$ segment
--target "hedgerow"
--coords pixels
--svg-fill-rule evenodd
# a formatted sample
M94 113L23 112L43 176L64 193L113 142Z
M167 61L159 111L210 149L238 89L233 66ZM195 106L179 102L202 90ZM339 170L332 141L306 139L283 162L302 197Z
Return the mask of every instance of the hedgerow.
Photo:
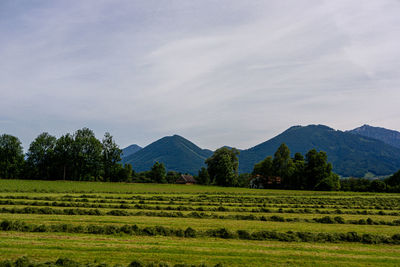
M370 218L366 220L362 219L356 220L346 220L340 216L337 216L333 218L329 216L325 216L321 218L305 219L307 218L285 218L281 216L275 215L269 217L263 216L256 216L252 214L245 215L237 214L221 215L210 213L204 213L192 212L185 214L178 212L155 212L147 211L131 212L124 210L113 210L106 212L104 212L98 209L53 209L48 207L40 208L25 207L23 208L4 208L0 208L0 213L23 214L41 214L72 215L83 215L102 216L106 215L111 216L142 216L161 217L180 218L217 219L240 220L253 220L262 221L285 222L302 222L330 224L356 224L363 225L367 224L372 225L377 225L400 226L400 220L386 221L381 220L379 221L375 221Z
M173 236L191 238L199 236L232 239L236 238L254 240L273 240L289 242L299 241L304 242L358 242L372 244L400 244L400 234L396 234L391 236L366 234L361 235L355 232L343 233L328 233L298 232L290 231L286 232L266 231L266 230L249 233L244 230L240 230L232 232L225 228L210 229L203 231L196 230L189 227L184 230L165 227L163 226L151 226L141 228L136 225L125 225L121 226L111 225L98 225L76 226L65 224L51 224L47 225L43 224L38 225L34 224L29 224L19 221L4 220L0 222L0 230L5 231L38 232L62 232L75 233L98 234L110 235L121 234L152 236L160 235L163 236Z
M97 262L89 263L83 263L72 260L68 258L60 258L55 261L37 262L30 259L24 256L13 261L7 260L0 261L0 267L112 267L112 266L105 263L95 263ZM171 265L167 263L161 262L156 262L144 263L139 260L133 260L130 264L124 266L128 267L173 267L205 267L209 266L203 263L198 265L192 264L189 265L185 264L177 264ZM220 267L224 266L220 263L213 266L215 267ZM125 265L118 264L113 266L115 267L120 266L122 267Z
M0 199L21 199L32 200L55 201L63 201L75 205L71 202L80 202L93 204L96 203L133 204L181 204L186 205L190 204L203 206L246 207L275 207L279 205L283 208L303 208L304 205L308 205L311 208L323 208L360 209L367 209L390 210L397 209L400 205L400 198L370 198L356 197L339 199L335 198L301 197L303 198L284 196L286 197L263 198L265 197L242 197L238 198L234 193L232 196L193 196L189 197L175 196L148 196L144 195L135 195L131 197L110 196L98 195L83 195L77 196L65 195L60 197L48 196L43 197L31 196L0 196Z

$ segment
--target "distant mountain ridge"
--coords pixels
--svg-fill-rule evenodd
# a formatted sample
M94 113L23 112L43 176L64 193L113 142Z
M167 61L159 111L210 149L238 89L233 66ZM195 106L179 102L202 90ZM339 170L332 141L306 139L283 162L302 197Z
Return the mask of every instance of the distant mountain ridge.
M372 173L376 175L388 175L393 173L400 169L400 149L394 147L384 143L382 141L341 131L335 130L327 126L321 125L310 125L308 126L296 126L292 127L275 137L250 149L242 151L239 157L239 168L240 172L251 172L255 163L260 161L268 155L273 155L280 144L284 143L288 146L292 153L299 152L305 155L309 150L314 148L319 151L325 151L328 157L328 161L332 163L335 172L343 176L349 176L362 177L368 173Z
M347 132L351 133L356 134L383 141L385 143L391 145L395 147L400 148L400 132L380 127L374 127L366 124L362 126L349 131Z
M145 171L150 170L153 165L156 161L164 163L167 170L176 171L184 173L197 174L198 170L205 165L204 161L214 153L211 150L203 149L186 139L178 135L164 137L154 142L135 153L122 159L123 163L130 163L135 171Z
M122 150L122 158L128 157L129 156L137 152L143 148L141 147L136 144L133 144L123 149Z
M307 126L293 126L275 137L269 140L248 149L240 151L239 160L239 173L252 172L254 165L268 156L273 156L278 147L283 143L287 145L293 154L299 152L304 155L310 150L314 148L319 151L325 151L328 157L328 161L332 163L335 172L346 177L350 176L361 177L371 173L378 176L389 175L400 169L400 148L395 147L376 139L348 132L339 131L323 125L309 125ZM156 161L163 162L168 170L172 170L184 173L197 174L198 170L205 165L204 161L214 153L211 150L203 149L186 139L178 135L163 137L133 154L123 158L123 163L130 163L135 171L149 171Z

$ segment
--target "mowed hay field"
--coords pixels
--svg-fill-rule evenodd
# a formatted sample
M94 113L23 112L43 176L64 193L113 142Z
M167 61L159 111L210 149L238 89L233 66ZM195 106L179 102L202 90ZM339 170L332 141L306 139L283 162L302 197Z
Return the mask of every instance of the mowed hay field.
M52 181L0 180L0 260L15 259L25 255L33 260L43 262L65 257L84 263L91 262L126 265L136 259L145 263L192 264L213 266L219 263L228 266L400 266L400 194L389 194L263 190L206 186L77 182Z

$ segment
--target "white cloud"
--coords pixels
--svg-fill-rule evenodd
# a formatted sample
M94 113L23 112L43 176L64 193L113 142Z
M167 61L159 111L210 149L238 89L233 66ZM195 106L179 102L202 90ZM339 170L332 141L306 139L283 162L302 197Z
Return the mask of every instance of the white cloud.
M27 144L42 130L60 134L85 126L95 129L98 135L109 130L122 145L137 143L144 145L164 135L178 133L205 147L214 148L223 145L235 145L245 148L267 139L294 124L324 123L335 128L347 129L368 123L400 130L398 105L400 98L399 88L400 6L399 1L256 1L248 3L240 1L202 1L198 2L176 1L56 1L43 1L40 6L19 5L8 2L2 4L8 21L0 21L0 112L5 120L14 124L2 123L4 131L10 130Z

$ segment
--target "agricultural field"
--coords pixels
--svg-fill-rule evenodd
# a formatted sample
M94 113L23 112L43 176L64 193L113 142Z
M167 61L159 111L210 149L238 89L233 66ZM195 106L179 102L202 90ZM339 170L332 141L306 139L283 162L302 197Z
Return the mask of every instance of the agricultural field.
M62 257L85 263L105 263L109 265L120 264L125 266L135 260L156 266L163 262L172 267L177 264L214 266L218 264L227 266L400 266L400 194L263 190L205 186L82 182L10 180L0 180L0 260L14 260L23 256L39 262L54 261Z

